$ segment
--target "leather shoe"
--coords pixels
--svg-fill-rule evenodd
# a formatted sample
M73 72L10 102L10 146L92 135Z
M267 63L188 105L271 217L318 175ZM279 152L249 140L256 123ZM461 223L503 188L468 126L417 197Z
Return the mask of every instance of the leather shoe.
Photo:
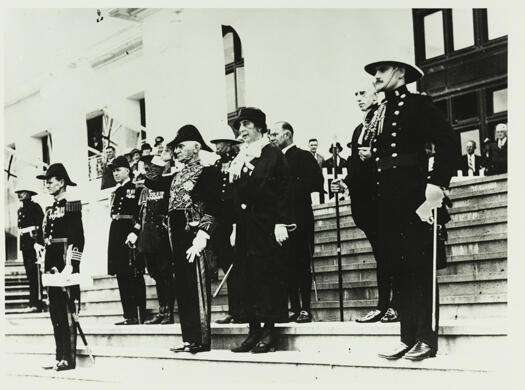
M189 347L189 352L193 354L195 354L201 352L206 352L211 350L210 346L192 343Z
M291 312L289 315L289 322L295 322L297 319L299 315L299 314L295 312Z
M159 324L164 320L165 316L164 314L158 313L152 319L145 321L144 320L144 324L148 324L146 325L153 324Z
M232 316L228 314L223 318L215 321L216 323L221 324L227 324L235 322Z
M190 352L190 343L184 342L186 343L182 343L184 344L178 347L170 348L170 351L177 353L182 352Z
M263 336L257 344L251 351L251 353L260 353L275 352L276 336L273 328L269 330L263 330Z
M133 319L126 319L123 321L115 323L115 325L134 325L138 324L138 320L135 318L131 318Z
M161 325L170 324L174 324L174 318L172 316L168 315L166 315L162 320L160 323Z
M231 349L232 352L237 353L241 353L248 352L254 348L260 340L262 335L260 329L257 330L252 332L248 334L248 337L238 346Z
M389 308L385 313L381 319L380 321L383 323L399 322L399 316L397 312L397 311L392 308Z
M307 311L305 310L301 310L301 311L299 314L299 315L296 320L297 323L305 323L312 322L312 318L311 314Z
M385 353L379 353L378 356L389 360L396 360L400 358L412 348L408 346L402 342L400 342L398 346L397 346L393 349L392 350Z
M371 323L380 321L383 316L383 312L377 309L374 309L369 312L364 316L356 319L355 321L359 323Z
M69 365L68 361L64 360L61 360L56 366L54 369L56 371L62 371L74 369L74 367L70 365Z
M427 358L434 357L436 356L436 351L430 346L424 342L418 341L404 356L404 358L414 361L418 361L423 360Z

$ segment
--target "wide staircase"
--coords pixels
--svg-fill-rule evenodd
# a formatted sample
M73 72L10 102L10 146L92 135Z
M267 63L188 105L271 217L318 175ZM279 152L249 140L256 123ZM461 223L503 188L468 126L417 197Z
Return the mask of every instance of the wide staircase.
M318 301L312 289L313 314L316 322L305 324L281 324L277 326L282 335L278 352L260 355L231 353L229 349L247 336L246 324L212 325L212 351L195 355L170 353L169 348L181 342L179 325L159 325L113 326L122 314L116 279L108 276L93 276L93 286L82 291L82 308L80 320L97 362L92 363L82 342L78 340L78 370L57 373L41 370L40 366L54 359L54 340L48 313L7 314L6 348L9 375L19 377L58 378L102 382L120 382L188 380L194 372L201 381L210 383L237 378L240 373L261 382L283 378L287 381L298 382L349 380L353 383L380 384L402 377L424 380L445 379L458 383L476 378L486 381L506 366L503 352L507 349L507 175L500 175L456 182L451 185L452 221L448 224L449 238L447 243L448 267L437 272L440 291L440 340L438 357L420 362L381 360L376 352L386 349L399 339L399 324L359 324L352 320L375 307L377 296L374 258L364 234L356 228L351 217L349 201L342 201L340 207L341 225L344 322L339 322L338 260L336 253L335 209L333 203L315 206L315 265ZM220 319L227 311L227 292L225 287L213 301L212 320ZM157 307L154 281L146 276L148 310L153 313Z
M5 315L25 313L30 310L29 303L29 282L27 278L23 262L24 261L16 259L18 260L9 260L5 262L4 274L5 292ZM45 289L42 289L42 295L45 300L47 294Z

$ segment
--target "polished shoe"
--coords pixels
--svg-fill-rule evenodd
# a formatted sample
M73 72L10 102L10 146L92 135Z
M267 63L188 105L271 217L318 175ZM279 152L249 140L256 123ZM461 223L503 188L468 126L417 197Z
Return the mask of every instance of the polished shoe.
M131 318L133 319L126 319L123 321L115 323L115 325L135 325L139 323L137 319L135 318Z
M207 345L203 345L193 343L189 345L189 352L193 354L195 354L201 352L206 352L211 350L211 347Z
M164 317L160 323L161 325L170 324L175 324L173 316L168 315Z
M289 315L289 322L295 322L297 319L299 315L299 314L295 312L291 312Z
M57 367L60 362L59 360L55 360L54 363L48 366L44 366L41 368L48 370L52 369L55 370L56 370Z
M379 353L378 356L389 360L395 360L399 359L408 352L411 348L412 347L408 346L402 342L400 342L398 346L397 346L393 349L392 350L385 353Z
M183 345L174 348L170 348L170 351L177 353L182 352L190 352L190 343L184 342Z
M165 315L160 313L158 313L151 319L143 322L147 325L154 324L160 324L165 319Z
M436 351L430 346L424 342L418 341L404 356L404 358L414 361L418 361L423 360L427 358L436 357Z
M251 351L251 353L260 353L275 352L276 337L274 329L269 330L263 330L263 336L257 344Z
M396 310L392 308L389 308L385 313L381 319L380 321L383 323L399 322L400 321L399 316Z
M298 317L296 318L296 322L299 323L305 323L312 322L312 318L311 314L307 311L305 310L301 310Z
M383 312L377 309L374 309L369 312L364 316L356 319L355 321L359 323L371 323L380 321L383 316Z
M237 353L242 353L251 351L257 344L260 340L262 336L261 330L259 328L258 330L253 332L249 333L247 338L238 346L231 349L232 352Z
M223 318L215 321L215 323L220 324L227 324L234 323L234 320L232 316L228 314Z
M55 371L62 371L74 369L75 368L71 365L69 365L68 361L64 360L61 360L57 365L55 369Z

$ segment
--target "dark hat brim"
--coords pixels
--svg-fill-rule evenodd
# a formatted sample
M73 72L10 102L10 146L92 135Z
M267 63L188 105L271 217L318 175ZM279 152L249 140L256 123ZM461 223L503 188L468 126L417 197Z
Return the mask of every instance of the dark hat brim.
M231 138L220 138L216 139L210 140L210 143L215 144L220 143L218 142L223 142L235 144L239 144L243 143L243 141Z
M46 180L52 177L55 177L60 180L61 179L65 180L65 184L68 186L77 186L77 184L71 181L69 177L63 177L55 175L39 175L35 177L38 179L45 180Z
M180 140L176 138L174 139L170 142L166 144L166 147L171 149L173 150L176 146L182 142L188 141L190 140ZM201 141L193 140L201 145L201 150L203 150L214 153L213 152L213 151L204 141L200 142Z
M410 64L404 62L392 60L385 60L373 62L364 66L364 70L370 75L375 76L375 71L378 66L387 64L392 65L399 66L405 68L405 80L406 84L414 82L418 80L423 76L423 72L417 68Z
M33 195L37 195L37 192L30 190L22 189L18 189L13 192L17 193L22 192L27 192Z

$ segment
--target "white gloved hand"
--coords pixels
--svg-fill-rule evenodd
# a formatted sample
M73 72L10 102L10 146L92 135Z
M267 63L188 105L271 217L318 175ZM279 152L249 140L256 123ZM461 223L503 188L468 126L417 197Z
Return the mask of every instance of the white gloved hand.
M72 274L73 268L72 270L72 265L70 264L66 264L64 268L61 272L61 274L70 275Z
M364 161L372 157L371 148L369 147L359 147L358 149L359 159L360 157L361 161Z
M210 237L207 233L202 230L199 230L196 235L194 239L191 247L186 251L187 259L189 263L193 263L195 257L199 256L206 246L207 242Z
M282 246L282 245L288 238L288 231L285 225L283 224L276 224L274 230L275 237L278 244Z
M134 247L136 242L138 238L138 237L134 232L130 232L132 233L129 233L125 242L125 244L132 248Z
M430 224L434 223L432 210L436 208L441 207L444 196L444 194L441 188L435 185L428 183L426 189L425 194L426 200L420 205L416 211L417 214L422 221Z
M330 189L332 193L343 193L346 191L347 187L345 183L340 179L335 179L331 182L330 187Z
M236 224L233 224L233 227L232 232L230 236L230 243L233 248L235 246L236 238Z

